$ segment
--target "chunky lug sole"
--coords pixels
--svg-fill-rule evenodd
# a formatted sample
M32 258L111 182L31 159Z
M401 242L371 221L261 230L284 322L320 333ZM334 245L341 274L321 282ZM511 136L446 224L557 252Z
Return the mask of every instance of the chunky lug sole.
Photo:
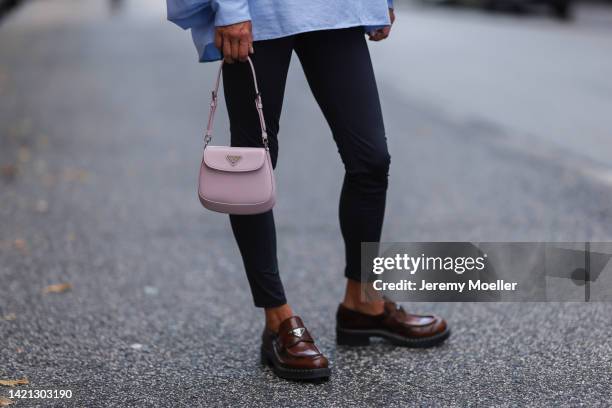
M373 330L356 330L340 328L336 327L336 341L338 345L351 346L366 346L370 344L370 337L377 337L382 338L395 345L413 348L426 348L435 346L443 342L450 336L451 332L448 327L444 332L428 337L420 338L411 338L402 336L386 330L375 329Z
M279 377L284 379L295 380L324 381L328 379L331 374L331 368L303 369L292 369L281 366L276 358L275 359L274 353L268 353L262 347L261 352L261 363L270 366L275 374Z

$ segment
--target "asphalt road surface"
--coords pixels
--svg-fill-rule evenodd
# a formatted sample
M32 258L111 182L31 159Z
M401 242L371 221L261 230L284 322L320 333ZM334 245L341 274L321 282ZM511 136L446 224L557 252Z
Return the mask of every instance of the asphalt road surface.
M188 34L164 21L163 8L144 0L119 3L113 12L105 1L46 0L29 2L0 23L0 379L28 378L30 383L18 389L72 389L71 401L16 401L15 406L249 406L588 406L609 404L612 377L611 306L605 303L505 304L407 304L409 310L437 312L449 320L455 333L444 346L429 350L405 350L378 343L370 348L348 349L334 346L334 312L343 290L342 249L336 211L343 170L328 130L295 60L292 66L281 127L277 209L279 260L289 298L333 363L332 381L319 385L282 382L258 362L258 347L263 313L254 309L226 216L204 211L196 199L195 184L201 152L201 135L214 66L198 64ZM520 17L399 5L393 39L371 46L393 159L384 241L459 240L463 241L550 240L612 240L612 115L612 37L611 12L602 6L580 6L576 22L562 25L546 16ZM42 293L48 285L66 283L72 288L61 293ZM218 143L228 140L224 120L218 120ZM10 388L0 386L0 396L9 396Z

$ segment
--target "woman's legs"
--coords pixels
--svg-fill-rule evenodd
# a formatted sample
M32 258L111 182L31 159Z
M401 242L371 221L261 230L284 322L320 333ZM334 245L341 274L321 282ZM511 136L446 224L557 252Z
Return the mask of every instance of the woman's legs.
M266 323L268 328L275 330L281 321L293 314L287 303L277 265L275 225L272 209L266 213L254 215L230 215L231 226L241 254L254 300L255 306L266 308ZM287 74L293 48L293 39L291 37L274 40L254 42L255 53L251 57L254 63L263 104L272 161L275 167L278 154L278 141L277 137ZM231 146L250 147L262 147L260 125L255 106L255 94L252 77L248 64L244 63L224 64L223 77L225 97L230 120Z
M346 170L340 199L339 212L340 225L346 248L346 264L345 275L348 280L344 304L351 309L373 314L383 313L383 301L364 302L360 297L361 267L361 242L379 242L383 223L390 157L387 148L383 120L376 83L368 49L362 28L356 27L347 29L329 30L300 34L295 37L295 47L312 91L330 127Z

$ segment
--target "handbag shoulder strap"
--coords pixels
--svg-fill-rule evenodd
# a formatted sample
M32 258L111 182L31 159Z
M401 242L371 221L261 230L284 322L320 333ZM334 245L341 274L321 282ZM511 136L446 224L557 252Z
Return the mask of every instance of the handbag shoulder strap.
M265 121L263 113L263 108L262 99L258 87L254 65L250 57L246 57L249 64L252 75L256 95L255 100L255 105L259 118L261 130L261 135L264 147L268 150L268 138ZM215 113L217 105L219 87L221 82L222 70L224 62L222 60L218 71L214 90L212 92L212 99L210 104L210 108L207 126L204 139L205 144L204 149L212 139L212 132Z

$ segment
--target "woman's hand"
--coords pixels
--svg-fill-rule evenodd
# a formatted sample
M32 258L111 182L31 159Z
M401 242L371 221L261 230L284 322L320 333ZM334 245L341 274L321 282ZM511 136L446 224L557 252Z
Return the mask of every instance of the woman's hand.
M390 25L382 28L380 28L368 33L369 39L369 40L374 41L380 41L387 38L389 36L391 29L391 27L395 20L394 10L391 8L389 8L390 21L391 23Z
M251 21L247 21L225 26L220 26L215 28L215 45L222 52L225 62L232 64L236 61L246 61L249 54L254 52L253 47L252 28Z

